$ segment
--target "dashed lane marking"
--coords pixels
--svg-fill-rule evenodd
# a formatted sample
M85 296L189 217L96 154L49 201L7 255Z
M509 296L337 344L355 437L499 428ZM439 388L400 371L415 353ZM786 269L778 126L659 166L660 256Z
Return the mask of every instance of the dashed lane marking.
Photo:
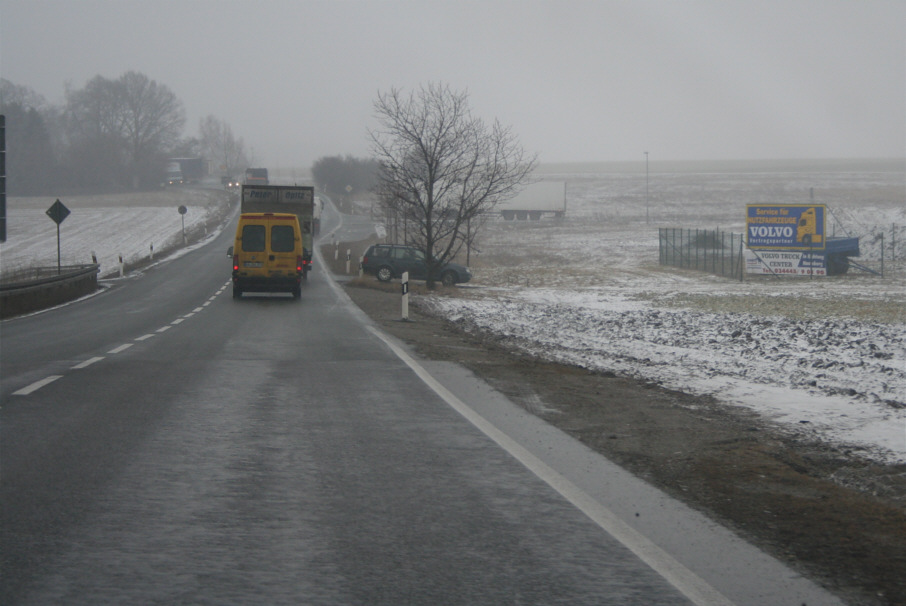
M93 357L80 363L76 365L71 367L71 369L83 369L106 358L102 356L98 357Z
M146 334L133 340L139 342L147 340L155 336L155 333L163 333L172 327L181 323L187 318L191 317L201 311L219 296L231 284L228 282L220 289L201 306L196 308L191 312L182 317L175 320L168 325L157 329L154 333ZM63 377L65 375L51 375L43 379L33 383L12 393L12 395L21 396L25 396L31 394L45 386ZM95 356L71 367L72 370L84 369L92 365L105 359L105 356ZM135 343L126 343L115 348L107 352L109 354L118 354L133 346Z
M19 395L23 396L28 395L49 384L63 377L63 375L51 375L40 381L34 383L13 393L12 395Z

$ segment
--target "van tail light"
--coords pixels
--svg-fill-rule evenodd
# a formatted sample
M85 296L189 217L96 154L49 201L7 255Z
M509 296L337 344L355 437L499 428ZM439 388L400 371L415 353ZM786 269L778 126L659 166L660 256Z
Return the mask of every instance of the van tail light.
M238 272L239 268L239 255L234 255L233 258L233 270Z
M298 256L297 257L297 271L299 272L303 271L303 268L305 263L302 256L300 255Z

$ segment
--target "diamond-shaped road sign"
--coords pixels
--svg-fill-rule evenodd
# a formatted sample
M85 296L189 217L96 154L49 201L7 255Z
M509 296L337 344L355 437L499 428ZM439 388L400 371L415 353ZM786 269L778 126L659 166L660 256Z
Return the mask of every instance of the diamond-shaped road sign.
M70 214L70 211L58 198L53 205L45 213L58 225L62 223Z

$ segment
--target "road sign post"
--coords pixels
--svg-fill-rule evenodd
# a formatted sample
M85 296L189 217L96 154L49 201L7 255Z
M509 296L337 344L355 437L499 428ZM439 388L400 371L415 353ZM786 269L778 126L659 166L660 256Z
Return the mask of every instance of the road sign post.
M178 206L178 211L181 216L182 220L182 232L184 245L186 245L187 241L185 229L185 215L187 212L187 207L183 205Z
M45 213L56 223L57 229L57 240L58 274L61 274L61 246L60 242L61 238L60 233L60 224L70 215L70 211L58 198L52 206Z

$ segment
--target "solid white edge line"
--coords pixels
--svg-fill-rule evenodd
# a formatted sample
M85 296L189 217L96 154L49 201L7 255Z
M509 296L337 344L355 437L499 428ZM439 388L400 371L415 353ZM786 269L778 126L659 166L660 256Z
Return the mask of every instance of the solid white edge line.
M51 375L24 388L12 393L12 395L19 395L23 396L28 395L49 384L63 377L63 375Z
M365 326L380 339L434 391L450 406L537 476L553 488L605 531L615 538L694 603L699 606L733 606L733 602L646 537L621 520L612 512L542 461L473 410L442 385L402 349L390 340L378 329L372 326Z
M103 357L93 357L91 358L71 367L71 369L83 369L106 358Z
M109 354L116 354L120 353L133 346L133 344L131 343L127 343L119 346L107 352Z

